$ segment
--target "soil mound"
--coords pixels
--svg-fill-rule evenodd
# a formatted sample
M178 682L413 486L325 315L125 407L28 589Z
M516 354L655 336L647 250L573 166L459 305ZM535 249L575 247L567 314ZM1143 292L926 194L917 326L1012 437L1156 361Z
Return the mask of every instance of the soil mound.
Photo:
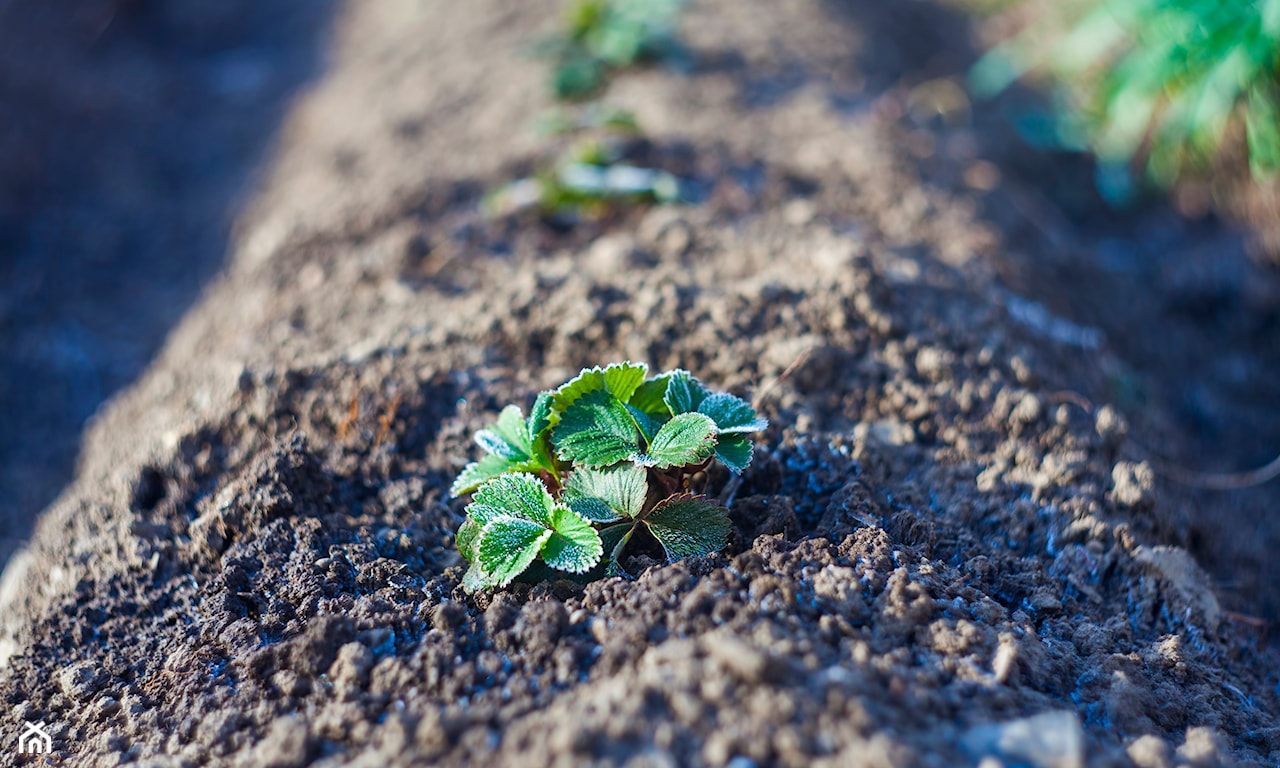
M1106 324L1089 328L1014 290L1030 235L989 214L1007 192L965 185L964 173L1018 172L983 158L974 126L912 122L910 90L899 87L903 37L944 40L950 16L916 4L699 3L689 21L692 73L641 72L616 84L616 100L638 106L651 161L692 182L696 204L625 212L565 229L524 217L490 222L477 213L483 190L529 163L531 146L502 136L537 113L540 75L519 54L545 8L478 2L420 17L393 3L348 7L332 73L299 105L273 180L249 215L229 272L176 332L158 362L95 425L77 483L47 514L0 584L0 728L45 722L66 764L228 765L967 765L991 755L1008 765L1273 765L1280 761L1278 658L1243 612L1264 612L1275 591L1233 597L1219 589L1187 550L1195 524L1186 493L1156 476L1128 423L1109 395L1126 361ZM473 451L469 436L508 402L523 403L587 365L628 358L692 370L709 383L754 398L771 423L730 509L735 529L726 553L581 586L564 580L467 597L452 537L464 506L446 488ZM1190 249L1231 235L1207 227L1187 234ZM1240 552L1231 538L1200 538L1207 552ZM1241 578L1265 585L1274 573L1243 562ZM1079 242L1121 235L1068 229ZM1265 291L1242 312L1269 312Z

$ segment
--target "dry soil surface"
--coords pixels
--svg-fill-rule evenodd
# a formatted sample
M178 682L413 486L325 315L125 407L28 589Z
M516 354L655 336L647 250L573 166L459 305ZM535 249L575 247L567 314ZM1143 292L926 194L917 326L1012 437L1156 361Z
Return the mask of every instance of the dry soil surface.
M685 20L691 68L624 75L608 100L635 109L649 137L631 152L687 178L694 202L557 226L526 216L492 222L477 210L485 189L528 168L547 144L526 128L546 106L543 67L526 50L554 21L554 3L468 3L351 3L339 10L329 71L290 111L270 177L243 217L224 274L180 324L146 374L94 421L77 476L0 579L0 734L18 733L24 721L48 723L63 765L524 765L899 766L1014 765L1263 766L1280 764L1280 667L1269 628L1280 614L1275 485L1219 494L1178 486L1160 469L1172 461L1202 469L1238 469L1265 462L1279 432L1280 278L1249 260L1244 238L1213 221L1187 221L1161 206L1115 215L1092 198L1087 163L1019 145L1009 118L1030 95L972 105L955 86L973 56L963 18L922 3L698 0ZM469 436L508 402L524 403L588 365L626 358L693 370L711 384L755 399L771 422L732 505L733 533L726 553L581 586L564 580L468 597L451 539L464 505L445 489L474 451Z

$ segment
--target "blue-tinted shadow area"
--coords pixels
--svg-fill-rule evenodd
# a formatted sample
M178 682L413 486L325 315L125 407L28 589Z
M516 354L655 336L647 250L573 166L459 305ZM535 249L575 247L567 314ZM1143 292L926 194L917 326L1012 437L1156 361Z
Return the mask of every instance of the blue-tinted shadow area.
M35 517L62 489L72 476L84 423L102 403L139 376L166 336L225 262L231 223L265 164L293 94L320 73L335 3L321 0L0 0L0 566L30 530Z

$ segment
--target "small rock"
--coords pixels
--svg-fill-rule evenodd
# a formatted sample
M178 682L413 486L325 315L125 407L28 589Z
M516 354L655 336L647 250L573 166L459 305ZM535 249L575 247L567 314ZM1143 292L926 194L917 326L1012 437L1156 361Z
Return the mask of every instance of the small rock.
M1198 613L1206 628L1213 632L1218 627L1221 617L1221 608L1214 593L1208 576L1199 566L1188 552L1180 547L1162 546L1142 546L1134 550L1133 557L1148 566L1172 587L1172 591L1164 590L1164 597L1175 604L1174 614L1183 614L1182 607L1187 607Z
M1118 413L1115 409L1108 405L1098 409L1095 421L1095 430L1108 446L1114 447L1120 444L1124 439L1128 430L1128 426L1123 416Z
M58 676L59 683L65 695L76 701L86 701L105 686L107 679L107 674L92 662L78 662L63 669Z
M1028 392L1022 396L1010 415L1011 420L1016 423L1025 424L1035 423L1041 416L1043 409L1040 399L1035 395Z
M960 743L963 750L976 760L994 757L1006 763L1022 764L1034 768L1084 768L1084 746L1083 733L1078 717L1071 711L1057 711L1012 721L978 726L967 731L961 738Z
M948 367L953 364L953 357L949 352L935 347L924 346L917 353L915 363L917 371L923 376L932 381L940 381L945 378Z
M255 746L250 764L271 768L290 768L308 763L309 743L308 728L306 723L300 716L284 716L274 721L265 739Z
M851 567L828 564L821 569L814 577L813 582L814 591L818 596L827 598L839 603L843 603L859 597L861 586L856 572Z
M1217 730L1209 727L1195 727L1188 729L1183 744L1178 748L1176 753L1181 763L1185 763L1195 768L1216 768L1233 764L1229 757L1230 750L1222 736Z
M1115 465L1112 472L1113 488L1111 493L1112 497L1117 503L1130 507L1146 507L1152 505L1154 490L1154 474L1149 464L1145 462L1135 463L1122 461Z
M1011 633L1002 633L999 638L999 643L992 662L992 669L996 681L1002 684L1008 681L1015 670L1018 657L1018 650L1017 641Z
M364 645L358 642L350 642L343 645L339 650L336 658L329 670L329 677L338 687L349 688L362 686L367 682L369 672L373 665L374 659L372 652Z
M1163 739L1149 734L1140 737L1131 743L1126 750L1128 757L1140 768L1171 768L1172 764L1171 748Z

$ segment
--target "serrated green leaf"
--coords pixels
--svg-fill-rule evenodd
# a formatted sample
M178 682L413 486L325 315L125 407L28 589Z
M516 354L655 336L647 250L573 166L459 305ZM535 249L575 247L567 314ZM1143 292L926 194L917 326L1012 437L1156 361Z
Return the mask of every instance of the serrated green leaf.
M551 425L551 414L553 394L545 391L538 394L531 409L527 425L528 438L531 443L536 441Z
M512 449L508 444L492 431L487 429L480 429L474 435L474 442L483 449L486 454L493 455L506 459L516 459L519 454Z
M606 391L624 403L628 401L645 379L648 369L646 364L640 363L627 362L612 364L604 368L596 367L583 370L573 379L554 391L551 406L553 423L555 414L563 412L584 395L599 391Z
M607 389L623 403L627 402L633 395L636 390L644 381L648 373L648 364L627 362L612 364L606 367L604 374Z
M625 519L600 499L587 497L579 497L571 498L565 497L565 504L585 518L595 523L610 523Z
M670 378L670 374L662 374L646 380L639 386L628 401L629 405L653 417L666 421L672 414L664 399Z
M491 583L498 586L505 586L526 569L538 555L543 545L553 534L553 530L536 522L510 516L503 516L489 522L482 530L475 546L477 561Z
M717 437L715 454L717 459L735 474L740 474L751 463L753 456L753 446L749 438L742 435L730 434Z
M487 434L491 442L495 439L506 445L506 453L496 450L489 452L500 453L509 458L527 460L532 454L527 427L522 410L519 406L510 405L502 410L497 421L487 429L477 433L477 442L480 442L480 434Z
M572 472L566 480L563 498L573 509L594 522L607 523L637 516L642 509L648 492L647 472L643 468L627 463L614 467L599 469L581 468Z
M731 524L723 507L703 497L681 494L663 501L646 517L645 522L663 547L669 560L673 561L688 557L709 555L725 547Z
M503 508L485 504L478 503L474 501L466 506L466 511L467 517L482 527L494 519L504 516L510 516L511 512Z
M526 464L510 460L498 455L490 454L475 462L468 464L457 477L450 489L451 497L457 497L474 490L489 480L508 473L527 470Z
M473 593L496 586L498 585L491 575L482 570L477 562L472 562L468 569L465 573L462 582L462 588L468 593Z
M531 454L538 467L550 473L558 479L559 471L550 444L551 410L552 396L551 392L542 392L537 397L531 411L527 426L527 430L529 434Z
M664 397L664 401L673 415L695 412L708 393L701 383L687 371L679 368L668 373L668 382Z
M557 505L552 513L553 534L543 543L540 554L547 565L555 569L575 574L587 572L599 562L603 553L603 546L599 536L589 521L566 506Z
M629 458L636 452L639 440L639 433L630 414L619 400L607 391L600 390L588 393L577 399L564 413L553 431L553 443L560 460L573 461L588 467L607 466Z
M657 432L667 419L660 420L651 416L643 411L629 404L626 407L642 436L646 444L652 441Z
M468 515L459 528L455 536L455 544L459 551L468 562L473 562L475 558L474 548L475 542L484 526Z
M472 508L495 508L509 516L538 524L545 528L551 528L551 514L554 503L542 482L531 474L502 475L487 482L476 491L473 503L468 508L468 514L478 517Z
M652 441L646 454L637 456L633 459L642 466L661 468L701 463L712 455L715 449L715 424L708 416L698 413L684 413L674 417L661 428Z
M767 428L767 420L758 416L753 408L744 400L728 393L715 393L708 395L699 405L696 411L710 417L715 423L719 434L755 432Z

